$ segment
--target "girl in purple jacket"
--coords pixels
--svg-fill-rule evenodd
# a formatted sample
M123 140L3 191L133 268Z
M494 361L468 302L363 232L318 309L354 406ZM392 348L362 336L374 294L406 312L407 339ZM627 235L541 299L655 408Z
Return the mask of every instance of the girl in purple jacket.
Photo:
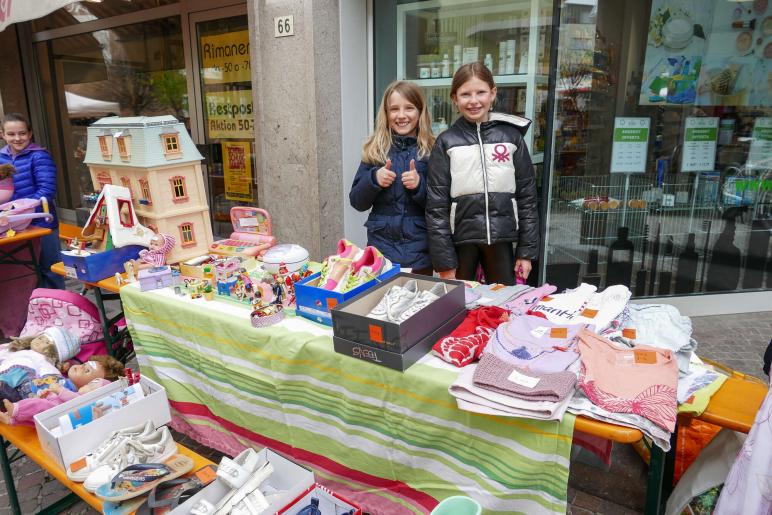
M22 115L17 113L9 113L2 119L2 137L7 145L0 150L0 165L8 163L14 166L17 172L13 175L14 189L12 200L24 198L37 199L44 197L48 200L53 219L50 223L39 219L32 222L36 226L52 228L52 233L41 238L40 263L44 280L42 287L64 289L64 279L50 270L51 265L61 260L58 223L54 201L57 185L56 166L48 151L32 142L32 132L29 121Z

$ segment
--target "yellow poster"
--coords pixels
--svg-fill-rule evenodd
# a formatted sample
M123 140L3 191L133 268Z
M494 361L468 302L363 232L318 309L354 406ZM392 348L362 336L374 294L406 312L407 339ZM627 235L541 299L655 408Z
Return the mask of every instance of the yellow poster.
M207 132L210 139L254 139L254 123L252 97L252 89L235 91L205 92L205 108L207 115Z
M221 144L222 148L222 154L225 190L226 199L238 201L253 201L252 186L252 175L250 149L250 142L241 141L239 142L224 142Z
M200 38L202 64L201 65L204 84L214 84L251 81L249 39L248 30L209 36L204 36Z

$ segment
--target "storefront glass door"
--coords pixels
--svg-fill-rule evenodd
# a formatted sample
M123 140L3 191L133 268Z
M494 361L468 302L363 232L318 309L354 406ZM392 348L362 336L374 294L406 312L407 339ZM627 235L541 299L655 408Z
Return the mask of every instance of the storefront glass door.
M229 213L231 207L241 205L257 205L256 171L254 154L255 140L249 45L248 20L246 14L214 19L206 19L219 14L209 12L191 16L191 33L197 43L194 68L197 72L194 89L197 99L198 119L196 140L205 159L212 226L215 236L228 237L232 231Z

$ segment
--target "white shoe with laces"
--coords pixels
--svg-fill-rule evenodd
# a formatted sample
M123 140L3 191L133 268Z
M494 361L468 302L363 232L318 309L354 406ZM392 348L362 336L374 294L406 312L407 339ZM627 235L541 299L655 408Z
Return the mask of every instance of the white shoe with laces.
M91 472L84 482L84 488L90 492L94 492L102 485L110 482L115 475L128 466L140 463L162 463L177 453L177 446L168 428L164 426L149 436L128 438L123 442L123 446L116 449L109 460Z
M416 280L408 280L403 287L396 285L391 287L375 307L367 316L373 318L385 321L392 321L399 313L410 305L419 293Z
M414 301L397 315L392 321L396 323L401 323L412 317L421 310L447 293L447 288L445 284L440 282L436 284L429 290L419 292Z
M103 464L103 460L109 459L115 450L122 447L123 443L127 438L136 437L145 437L154 433L155 429L152 421L148 420L141 424L115 431L97 447L94 451L73 463L68 466L66 472L68 478L75 482L84 482L94 470Z

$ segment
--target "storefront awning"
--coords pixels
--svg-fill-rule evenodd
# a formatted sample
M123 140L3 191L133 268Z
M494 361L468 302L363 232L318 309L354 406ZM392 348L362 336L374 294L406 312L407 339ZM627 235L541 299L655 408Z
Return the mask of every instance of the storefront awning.
M120 114L120 105L116 102L104 101L86 97L69 92L65 92L65 97L68 111L70 118L85 117L98 117L105 116L111 113L116 114Z
M4 30L7 26L16 23L36 19L44 16L77 0L0 0L0 31Z

